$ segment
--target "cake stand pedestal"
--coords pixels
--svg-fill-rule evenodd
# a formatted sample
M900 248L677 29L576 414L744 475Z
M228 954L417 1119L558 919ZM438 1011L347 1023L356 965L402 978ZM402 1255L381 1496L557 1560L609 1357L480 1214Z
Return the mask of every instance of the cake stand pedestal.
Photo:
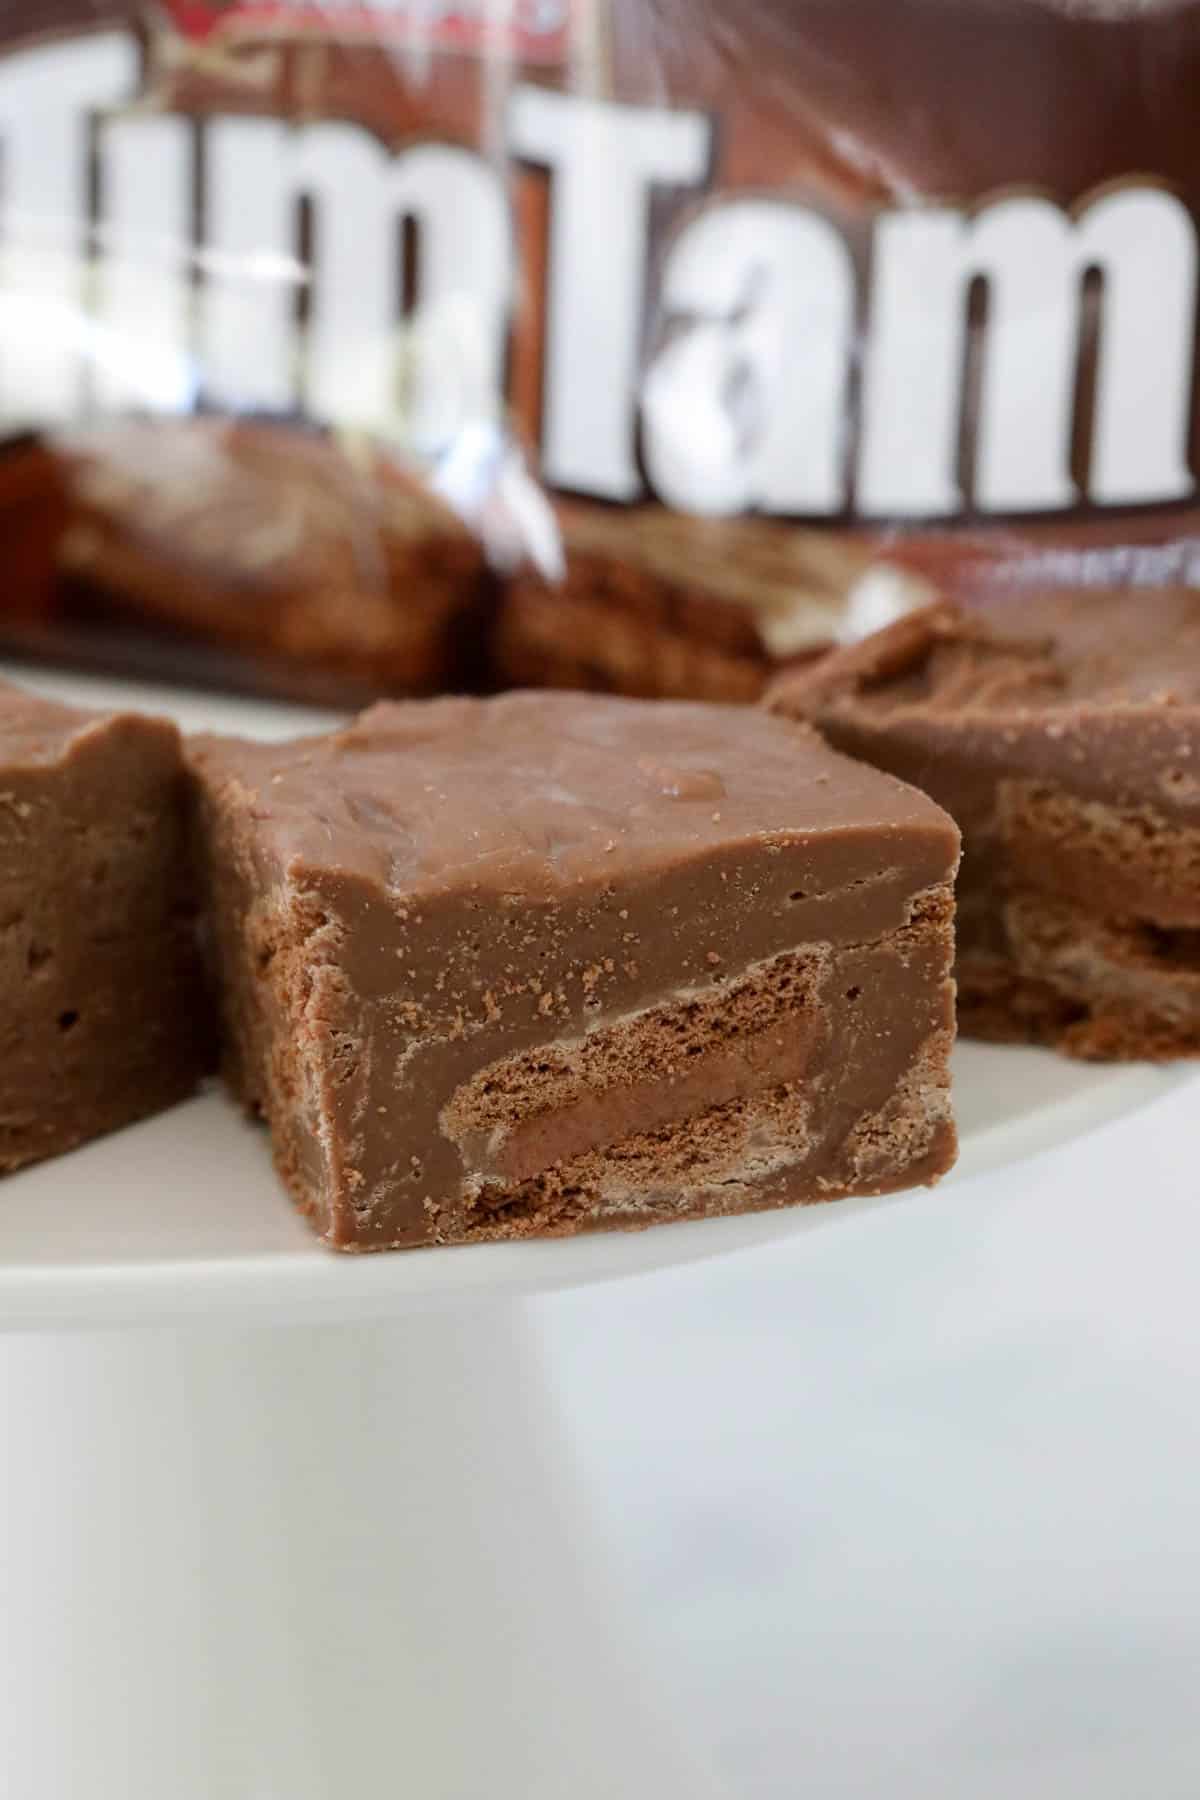
M711 1792L636 1655L637 1624L595 1548L516 1308L445 1312L419 1321L9 1339L0 1355L6 1512L0 1661L3 1791L15 1800L479 1800L611 1800L615 1794L699 1797Z

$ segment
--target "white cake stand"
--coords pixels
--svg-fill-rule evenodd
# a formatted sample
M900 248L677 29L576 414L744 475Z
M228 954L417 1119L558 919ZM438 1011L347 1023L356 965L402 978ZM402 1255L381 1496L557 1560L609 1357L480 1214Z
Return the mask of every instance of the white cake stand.
M14 1800L635 1800L700 1800L716 1791L671 1703L668 1678L640 1656L636 1605L605 1564L525 1319L526 1297L738 1252L836 1224L898 1199L570 1242L346 1260L325 1254L292 1214L271 1173L263 1138L212 1093L145 1125L6 1182L0 1202L0 1396L5 1451L0 1528L0 1792ZM1152 1101L1175 1078L1148 1070L1087 1071L1036 1055L969 1048L960 1054L961 1205L1013 1176L1020 1160ZM211 726L266 732L294 730L298 716L138 692L133 697ZM40 683L50 691L107 700L94 683ZM612 1286L610 1321L620 1331L621 1289Z

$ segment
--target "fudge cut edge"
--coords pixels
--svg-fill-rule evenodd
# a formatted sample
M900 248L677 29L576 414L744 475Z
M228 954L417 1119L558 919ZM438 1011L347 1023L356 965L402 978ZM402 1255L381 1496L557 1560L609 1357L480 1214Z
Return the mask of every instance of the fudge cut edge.
M14 1171L161 1110L189 1095L216 1058L197 942L194 897L187 872L186 784L179 734L166 722L132 716L79 713L3 686L0 690L0 965L7 996L0 1031L0 1172Z
M369 722L326 744L276 752L248 746L196 745L217 952L226 996L227 1076L242 1102L271 1123L279 1170L297 1202L334 1246L357 1249L551 1235L875 1192L935 1179L954 1158L946 1063L954 1028L950 967L957 835L950 821L919 795L829 754L812 735L733 709L682 708L729 721L799 760L818 758L821 805L832 818L840 773L865 815L842 829L779 828L721 838L721 806L699 791L707 842L630 851L614 839L562 875L543 851L504 851L485 877L467 864L412 876L411 822L403 823L404 751L372 793L364 793L353 766ZM313 782L313 803L327 823L305 828L302 852L274 815L273 799L308 757L334 763ZM441 718L468 732L500 702L380 708L366 717ZM355 846L352 869L321 852L322 829ZM588 700L652 718L657 742L672 709ZM383 846L405 845L401 880Z

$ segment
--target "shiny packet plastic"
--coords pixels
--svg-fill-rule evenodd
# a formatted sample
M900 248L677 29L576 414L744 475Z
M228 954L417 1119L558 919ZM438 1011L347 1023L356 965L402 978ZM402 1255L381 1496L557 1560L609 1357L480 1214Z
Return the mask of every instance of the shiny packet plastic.
M1200 566L1194 475L1200 5L1187 0L258 0L0 0L0 498L10 574L0 601L0 648L322 700L524 684L752 700L781 665L868 630L939 590L969 595L1011 585L1194 585Z

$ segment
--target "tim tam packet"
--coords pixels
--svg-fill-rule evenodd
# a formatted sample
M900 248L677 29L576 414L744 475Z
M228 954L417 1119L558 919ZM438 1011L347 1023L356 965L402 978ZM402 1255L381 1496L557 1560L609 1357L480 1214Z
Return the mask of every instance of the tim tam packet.
M1196 468L1197 210L1200 205L1200 3L1185 0L239 0L0 0L0 500L8 559L0 626L9 648L329 696L520 683L749 699L778 666L873 625L938 588L966 595L1029 581L1103 587L1200 583Z

